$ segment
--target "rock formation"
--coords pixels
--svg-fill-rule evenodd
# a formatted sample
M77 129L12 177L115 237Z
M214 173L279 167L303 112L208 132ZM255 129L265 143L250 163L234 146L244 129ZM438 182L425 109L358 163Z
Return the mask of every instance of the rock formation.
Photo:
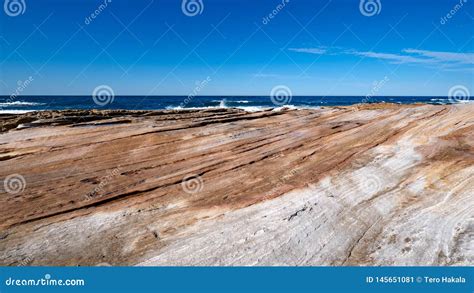
M0 116L0 179L0 265L354 265L474 265L474 105L406 105L376 104L306 110L272 110L250 113L233 109L178 111L55 111Z

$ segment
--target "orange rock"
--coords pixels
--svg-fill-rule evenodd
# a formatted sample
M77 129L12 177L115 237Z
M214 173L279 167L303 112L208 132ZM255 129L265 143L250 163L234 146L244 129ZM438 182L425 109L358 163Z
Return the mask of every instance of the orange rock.
M343 264L404 265L473 264L472 238L474 153L474 106L394 105L383 104L304 110L265 111L252 113L230 109L191 111L54 111L0 117L0 177L5 183L0 200L0 265L23 265L28 258L28 265L94 265L106 263L113 265L195 265L339 265Z

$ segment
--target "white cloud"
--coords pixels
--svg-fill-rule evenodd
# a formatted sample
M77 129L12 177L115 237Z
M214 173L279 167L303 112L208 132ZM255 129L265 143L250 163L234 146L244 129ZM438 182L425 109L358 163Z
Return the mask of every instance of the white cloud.
M413 54L433 59L440 62L454 62L464 64L474 64L474 53L462 53L454 52L432 51L424 50L410 49L404 49L403 51L404 53Z
M412 56L388 53L368 52L350 51L346 51L345 54L347 54L366 57L369 58L373 58L378 59L387 60L391 61L391 63L399 64L406 63L431 63L432 61L428 59L417 58Z
M474 64L474 53L445 52L441 51L434 51L414 49L404 49L399 53L392 53L368 51L346 50L338 48L332 48L331 50L319 47L320 48L289 48L288 50L295 52L322 55L324 54L329 55L351 55L382 60L386 60L393 64L412 64L435 65L444 65L447 67L457 67Z
M321 55L327 53L327 50L323 48L289 48L288 50L290 51L303 53L316 54Z

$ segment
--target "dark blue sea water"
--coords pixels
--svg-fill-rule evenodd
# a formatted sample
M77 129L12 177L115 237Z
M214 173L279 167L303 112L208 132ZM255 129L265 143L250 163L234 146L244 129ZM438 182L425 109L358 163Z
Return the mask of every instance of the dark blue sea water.
M360 103L366 103L385 102L407 104L416 103L447 104L455 102L445 97L411 97L407 96L401 97L371 97L369 98L361 96L299 96L287 97L282 100L276 101L268 96L198 96L194 97L178 96L122 96L94 98L91 96L20 96L16 97L6 96L0 96L0 113L20 113L29 111L48 110L81 109L116 109L139 110L180 109L223 107L232 108L232 107L244 109L250 111L255 111L268 108L274 108L285 106L300 108L315 108L325 106L333 106L350 105Z

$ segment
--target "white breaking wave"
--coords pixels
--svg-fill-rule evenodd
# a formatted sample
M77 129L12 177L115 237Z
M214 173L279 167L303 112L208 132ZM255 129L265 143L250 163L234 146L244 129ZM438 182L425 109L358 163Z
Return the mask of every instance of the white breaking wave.
M474 103L474 100L468 100L470 99L464 100L454 100L443 98L434 98L430 99L431 102L435 102L443 104L461 104Z
M21 101L14 101L12 102L0 102L0 107L18 106L31 106L44 105L44 103L29 102Z
M243 110L249 112L256 112L263 111L271 109L272 108L260 106L243 106L241 107L235 107L235 108Z
M220 109L224 108L229 109L238 109L243 110L249 112L255 112L271 110L274 111L280 111L284 109L300 110L307 109L320 109L320 106L302 106L288 105L284 105L280 107L275 107L277 108L266 106L235 106L237 107L230 106L226 106L224 101L219 101L221 102L219 106L196 107L167 106L166 109L169 110L193 110L216 109Z
M216 109L220 109L224 108L229 109L239 109L244 110L250 112L262 111L271 109L270 107L256 106L251 106L245 107L247 106L237 107L233 107L223 106L219 105L220 106L195 107L190 107L172 106L168 106L167 105L166 110L195 110Z
M0 110L0 114L22 114L30 112L36 111L38 110Z
M219 104L219 108L227 108L226 104L226 100L224 99L222 100L221 100Z
M191 107L173 106L168 106L164 109L169 110L199 110L210 109L214 109L221 108L216 106L198 107Z
M251 102L247 100L240 100L236 101L228 100L223 99L227 102L231 103L246 104ZM213 100L210 102L219 103L223 101L224 100Z
M474 100L460 100L456 102L459 103L464 104L469 103L474 103Z

